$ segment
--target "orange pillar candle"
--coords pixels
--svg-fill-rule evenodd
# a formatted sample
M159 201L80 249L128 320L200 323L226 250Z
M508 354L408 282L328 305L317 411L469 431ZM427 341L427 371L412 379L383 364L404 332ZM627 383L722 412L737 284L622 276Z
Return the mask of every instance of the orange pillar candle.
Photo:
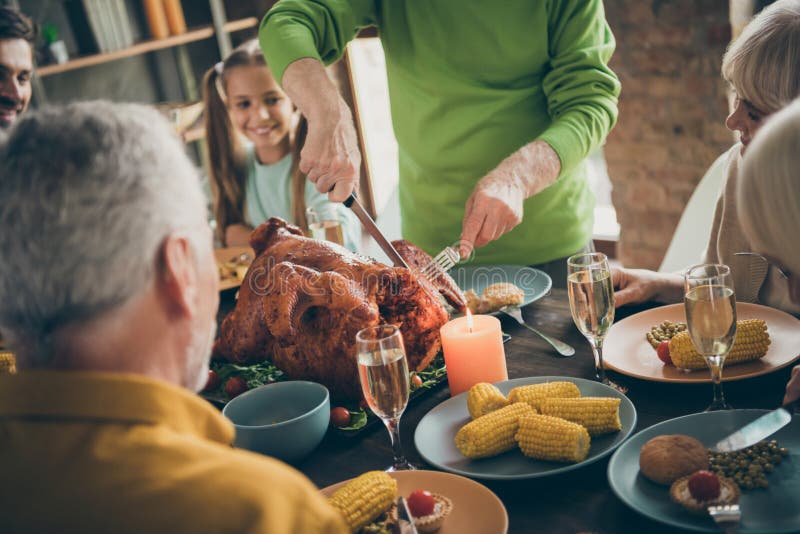
M502 339L501 323L496 317L485 315L466 316L454 319L442 326L440 331L451 396L467 391L475 384L481 382L493 383L508 380L505 355Z

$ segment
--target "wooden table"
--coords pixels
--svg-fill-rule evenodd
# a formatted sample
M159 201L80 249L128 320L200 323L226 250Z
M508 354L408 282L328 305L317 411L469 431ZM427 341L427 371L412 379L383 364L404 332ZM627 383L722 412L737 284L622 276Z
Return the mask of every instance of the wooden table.
M512 482L480 481L496 493L506 506L510 521L510 532L529 533L533 532L562 533L595 532L600 533L645 532L649 534L668 533L677 530L650 520L630 509L611 492L606 475L608 457L586 467L557 476ZM589 345L573 324L565 290L557 290L525 308L522 313L529 324L574 346L578 353L572 358L557 358L549 345L534 334L509 318L503 318L503 330L513 336L506 346L509 378L550 375L593 379L594 365ZM392 455L387 432L382 425L375 425L357 437L345 438L330 431L319 448L297 467L321 488L373 469L382 469L390 464ZM627 395L634 403L638 416L636 432L664 420L704 410L711 399L711 384L669 384L638 380L611 372L610 378L629 389ZM726 399L736 408L774 408L780 403L791 366L769 375L725 384ZM427 395L422 395L411 402L401 421L401 440L408 459L421 468L431 469L416 451L413 440L415 427L426 413L450 396L444 383ZM616 320L622 319L645 308L626 307L616 310Z

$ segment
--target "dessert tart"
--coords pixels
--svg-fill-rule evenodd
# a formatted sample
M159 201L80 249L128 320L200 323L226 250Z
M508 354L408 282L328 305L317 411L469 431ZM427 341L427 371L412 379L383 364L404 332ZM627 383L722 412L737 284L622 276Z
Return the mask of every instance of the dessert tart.
M448 498L442 495L435 493L431 493L436 502L432 513L424 516L414 518L414 522L417 529L420 533L431 533L440 529L446 518L451 512L453 508L452 501Z
M670 488L670 496L672 500L694 513L706 513L708 506L738 503L741 494L738 485L732 480L725 477L719 477L707 471L700 471L691 475L682 477L675 481ZM719 483L710 484L712 477ZM700 484L693 484L693 482L700 482Z

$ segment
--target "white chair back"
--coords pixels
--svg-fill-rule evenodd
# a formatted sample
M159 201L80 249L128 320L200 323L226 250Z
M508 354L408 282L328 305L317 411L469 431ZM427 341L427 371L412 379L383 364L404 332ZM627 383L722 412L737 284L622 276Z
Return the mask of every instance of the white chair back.
M727 161L730 156L730 151L725 151L712 165L698 184L684 209L659 269L659 272L674 272L682 270L701 261L709 239L716 203L718 199L726 177Z

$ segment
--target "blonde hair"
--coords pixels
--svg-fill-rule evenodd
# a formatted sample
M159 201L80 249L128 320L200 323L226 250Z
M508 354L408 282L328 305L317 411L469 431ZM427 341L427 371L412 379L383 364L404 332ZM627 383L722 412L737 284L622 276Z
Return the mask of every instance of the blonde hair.
M231 224L245 224L245 185L247 174L244 149L240 140L240 135L234 128L230 118L225 95L226 78L231 68L245 66L268 67L257 40L253 39L240 45L224 60L207 71L203 79L203 98L205 106L204 118L208 151L208 166L211 186L214 198L213 209L217 225L217 234L220 241L225 245L225 229ZM290 136L293 154L291 171L291 210L294 223L304 231L308 230L305 212L305 198L306 176L299 170L300 152L305 141L307 126L305 118L301 116Z
M782 108L800 94L800 0L778 0L755 16L735 41L731 43L723 58L722 67L722 75L733 87L740 98L748 101L763 113L770 114Z
M797 236L800 231L800 141L800 99L797 99L788 106L771 117L755 136L744 157L739 172L737 190L737 199L742 227L754 250L774 258L793 273L800 273L800 248L797 243Z

